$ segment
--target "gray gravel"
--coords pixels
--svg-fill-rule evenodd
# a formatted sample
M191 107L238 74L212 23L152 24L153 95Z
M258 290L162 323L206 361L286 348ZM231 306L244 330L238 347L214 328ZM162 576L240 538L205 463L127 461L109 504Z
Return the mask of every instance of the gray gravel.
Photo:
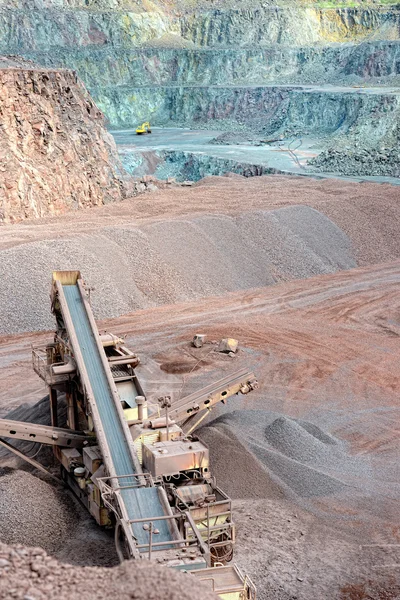
M0 600L74 600L108 600L112 598L120 600L198 600L217 600L217 596L211 591L208 582L202 583L193 579L192 575L184 574L173 569L145 561L128 561L115 568L101 568L91 567L81 568L67 564L61 564L38 547L30 548L19 546L12 548L0 543Z
M62 490L58 490L53 486L25 471L0 468L0 541L5 543L14 544L18 543L33 546L40 546L50 553L56 551L72 533L77 523L77 518L74 506L71 500Z
M282 281L329 273L356 266L348 237L329 219L317 211L306 206L294 206L270 211L247 212L237 217L213 216L171 220L145 225L141 228L107 227L96 234L26 243L0 252L0 333L13 333L54 328L54 321L50 311L49 295L52 270L67 269L80 269L85 280L94 290L90 297L96 318L115 317L137 309L220 294L241 289L260 287Z
M279 491L301 504L309 505L307 500L314 497L356 492L357 483L360 477L367 480L372 475L368 458L351 456L346 445L312 423L295 420L268 412L264 410L240 410L222 415L201 430L200 437L209 445L211 454L211 464L218 481L222 478L228 482L228 492L237 498L250 497L256 498L260 496L257 488L262 489L265 497L276 497ZM226 444L228 439L231 447L228 454L233 452L236 458L233 462L226 456L221 459L219 455L222 444ZM258 481L255 493L250 492L252 478ZM239 473L246 473L244 477L239 477Z
M365 176L400 177L400 146L397 141L397 146L381 149L377 147L372 149L363 147L358 143L354 147L347 149L342 149L330 148L322 152L315 158L309 161L308 164L311 171L336 173L349 176Z
M311 462L325 460L340 459L342 452L337 446L339 443L329 436L324 436L320 435L316 436L312 434L301 425L294 420L283 417L279 417L266 427L264 434L265 440L274 448L283 454L291 458L304 462ZM327 438L330 442L323 441L323 437ZM321 431L318 427L314 426L316 430Z

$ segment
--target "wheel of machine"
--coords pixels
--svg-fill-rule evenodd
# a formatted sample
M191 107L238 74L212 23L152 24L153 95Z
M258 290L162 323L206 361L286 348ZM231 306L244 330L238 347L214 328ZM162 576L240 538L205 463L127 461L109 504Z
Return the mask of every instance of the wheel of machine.
M233 545L231 542L227 542L225 545L212 547L210 552L211 556L211 563L213 567L217 563L221 563L225 564L231 561L233 557Z
M118 521L115 526L115 536L114 536L117 555L121 563L126 560L132 559L132 557L129 551L129 548L124 531L121 525L120 521Z

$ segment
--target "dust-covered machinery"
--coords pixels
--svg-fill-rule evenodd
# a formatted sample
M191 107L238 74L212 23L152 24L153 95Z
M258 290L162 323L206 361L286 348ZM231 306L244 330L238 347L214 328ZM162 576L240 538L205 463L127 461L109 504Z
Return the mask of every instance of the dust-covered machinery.
M227 564L232 560L235 531L230 499L218 486L210 471L208 448L193 435L194 430L216 404L237 393L247 394L258 385L252 372L242 370L184 398L172 402L168 395L149 403L135 371L139 361L137 355L126 347L123 340L111 334L100 335L96 327L86 291L78 271L53 272L51 301L57 324L54 340L43 348L33 349L33 368L48 385L51 417L51 427L0 419L0 437L26 439L53 445L55 454L61 464L62 477L86 506L99 525L114 528L117 551L121 560L146 558L186 571L208 582L216 593L229 600L255 598L255 589L249 578L243 575L236 566ZM65 394L67 409L67 427L59 427L58 398L59 393ZM20 451L1 439L2 444L21 455Z

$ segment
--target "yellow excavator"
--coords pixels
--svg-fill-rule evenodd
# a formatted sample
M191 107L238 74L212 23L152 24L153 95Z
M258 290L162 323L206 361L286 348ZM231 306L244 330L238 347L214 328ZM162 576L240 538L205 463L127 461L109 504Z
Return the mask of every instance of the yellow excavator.
M139 135L146 134L150 134L151 132L150 123L148 122L144 122L143 124L136 129L136 134Z

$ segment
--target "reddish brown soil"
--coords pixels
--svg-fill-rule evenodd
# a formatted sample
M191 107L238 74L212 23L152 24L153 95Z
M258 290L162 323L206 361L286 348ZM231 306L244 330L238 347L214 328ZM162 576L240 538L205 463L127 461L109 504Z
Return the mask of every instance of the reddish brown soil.
M348 443L349 454L367 460L370 470L368 477L361 473L346 482L356 493L320 496L300 506L293 498L284 499L275 482L260 481L251 489L242 489L240 469L236 460L218 464L219 447L212 448L212 463L225 485L232 484L238 530L237 560L255 579L263 599L392 598L399 578L400 526L398 515L398 460L400 445L398 419L400 383L400 258L398 238L400 215L397 207L400 189L384 186L275 177L249 180L217 178L189 189L163 190L132 201L73 214L75 219L65 217L4 228L0 247L12 246L27 240L94 230L102 225L166 218L188 213L235 213L252 208L268 209L289 204L309 204L326 214L348 233L356 246L359 263L371 265L331 275L185 303L144 310L100 323L99 327L126 337L127 344L141 356L143 364L138 371L148 395L188 393L242 367L255 371L261 387L254 393L229 400L226 410L263 410L314 423L331 435ZM31 344L42 344L53 337L51 332L0 338L0 416L23 402L34 402L47 392L30 367ZM239 339L240 349L234 358L215 352L212 342L197 350L189 343L195 333L207 333L209 343L231 335ZM383 256L390 261L370 266ZM211 419L225 411L223 407L211 414ZM255 471L242 480L250 481Z
M400 382L398 370L399 359L400 261L330 275L183 304L141 311L101 323L99 327L126 336L127 342L144 360L139 372L149 395L184 389L185 394L242 367L253 369L261 383L258 392L229 401L228 408L271 411L316 423L331 434L350 443L350 453L368 459L377 472L376 479L362 481L362 474L350 484L358 486L358 494L346 498L342 494L316 498L309 506L297 507L277 493L276 484L259 483L249 490L242 490L237 462L217 466L219 450L211 450L218 476L229 486L229 478L234 478L233 495L237 498L259 498L237 504L236 521L238 528L237 560L253 577L261 590L260 598L321 598L328 589L330 598L358 598L358 590L368 590L367 582L370 570L374 579L397 577L400 536L396 468L385 484L379 479L379 467L396 465L399 453L398 416ZM50 333L12 336L0 338L0 403L3 413L24 401L33 402L46 392L30 368L30 345L51 338ZM195 350L189 342L196 332L206 333L210 342L229 335L240 339L240 351L234 359L214 352L212 343ZM382 593L396 588L381 585ZM378 592L372 598L390 598Z
M309 206L322 212L347 233L353 243L358 264L365 265L400 258L399 232L400 228L400 186L392 186L385 184L357 183L338 180L317 180L299 177L275 176L252 177L248 179L240 176L205 178L192 187L177 187L161 190L118 203L69 213L64 216L24 222L17 226L3 226L1 230L0 249L30 241L95 231L102 226L165 220L188 214L235 214L252 210L269 210L296 204Z

